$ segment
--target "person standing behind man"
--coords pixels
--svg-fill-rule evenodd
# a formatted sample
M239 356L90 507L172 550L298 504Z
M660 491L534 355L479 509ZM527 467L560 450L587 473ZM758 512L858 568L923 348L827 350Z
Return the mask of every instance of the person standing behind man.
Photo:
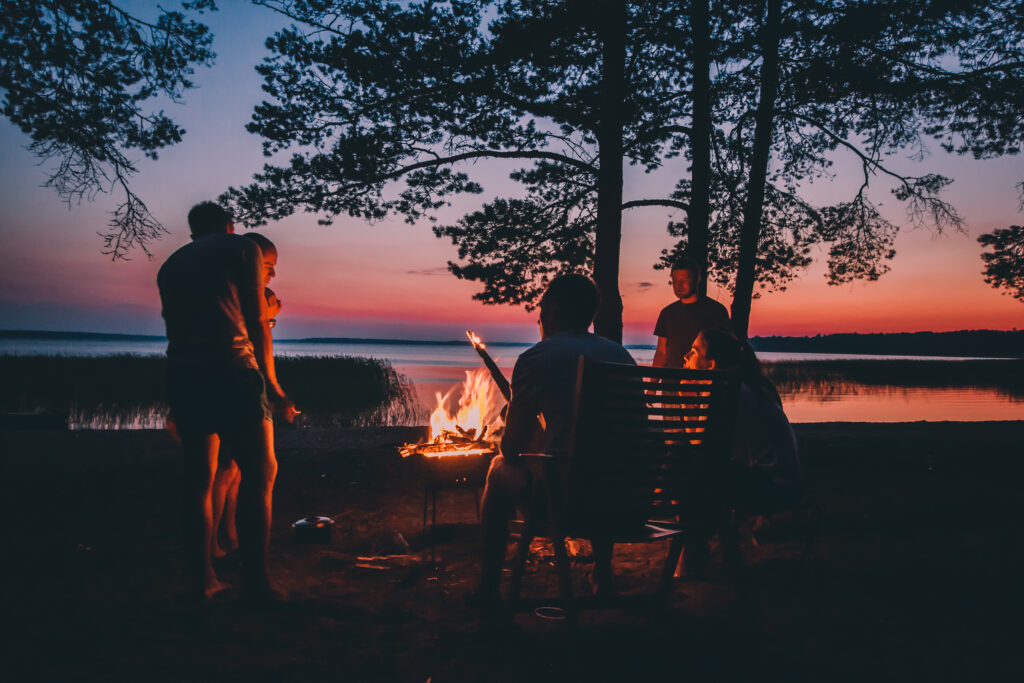
M212 556L214 560L226 557L228 553L238 549L238 543L236 519L237 499L241 478L239 469L233 458L221 451L218 460L218 467L213 486ZM276 275L276 268L278 261L278 252L275 244L268 238L256 232L246 232L241 235L257 244L261 251L265 283L264 296L267 307L267 326L264 333L272 339L271 329L276 325L276 317L281 309L281 302L269 286L270 282Z
M652 366L660 367L683 368L684 360L698 334L707 329L729 329L729 313L722 304L700 293L701 267L691 259L682 259L673 263L671 270L671 286L678 300L667 306L660 313L654 332L658 339Z
M272 599L278 594L270 583L267 565L273 486L277 470L269 401L277 405L288 422L295 417L296 409L277 381L270 336L266 333L268 315L264 295L265 281L261 251L254 242L235 235L231 214L212 201L195 205L187 215L193 241L172 254L161 267L157 279L168 341L167 392L171 413L181 439L185 468L185 546L191 583L197 597L207 599L227 588L215 576L211 561L212 489L222 443L229 448L242 473L238 510L243 597L254 600Z

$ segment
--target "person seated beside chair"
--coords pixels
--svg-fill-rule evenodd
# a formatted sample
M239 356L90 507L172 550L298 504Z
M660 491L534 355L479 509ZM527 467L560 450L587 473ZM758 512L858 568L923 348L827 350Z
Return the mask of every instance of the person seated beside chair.
M771 511L792 506L800 500L802 476L796 436L784 411L778 391L765 375L761 365L749 343L738 340L730 331L713 329L700 332L684 359L684 368L698 370L731 370L739 373L740 385L732 455L725 467L723 481L708 490L711 506L717 510L740 509L758 511ZM708 561L707 541L711 532L710 527L694 530L684 556L687 574L700 574ZM727 552L736 553L735 538L724 544ZM676 576L683 573L677 568Z
M737 370L741 381L730 477L738 496L745 501L785 505L800 499L801 469L795 433L783 409L779 393L764 373L761 365L749 343L738 340L730 331L714 329L700 332L685 359L685 368L703 370Z
M573 398L580 355L595 361L635 365L634 359L620 344L588 332L598 306L598 293L591 279L577 274L558 276L550 282L540 302L540 324L541 341L520 355L514 367L505 429L500 446L501 453L493 459L487 477L481 508L481 522L483 530L483 553L479 588L468 597L471 603L483 608L497 607L500 597L500 581L508 537L508 525L517 507L523 504L529 485L529 474L519 458L521 453L538 452L554 455L567 455L572 427ZM595 591L609 587L611 548L595 547Z

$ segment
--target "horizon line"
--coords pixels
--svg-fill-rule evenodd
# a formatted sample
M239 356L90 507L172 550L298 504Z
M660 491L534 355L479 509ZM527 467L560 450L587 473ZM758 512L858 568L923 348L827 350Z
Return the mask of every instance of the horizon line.
M150 341L167 341L166 335L156 335L110 332L88 332L65 330L33 330L0 328L0 338L68 338ZM274 339L274 343L303 343L340 344L363 343L374 344L451 346L469 344L467 339L434 340L422 339L371 337L336 337L315 336L307 337ZM1014 328L1010 330L978 329L966 329L938 332L923 330L911 332L836 332L799 335L752 335L749 339L810 339L841 336L887 336L910 335L951 335L968 333L979 334L983 333L1012 334L1024 331ZM502 341L486 341L488 345L508 346L529 346L537 342ZM624 346L634 348L653 348L652 344L624 344Z

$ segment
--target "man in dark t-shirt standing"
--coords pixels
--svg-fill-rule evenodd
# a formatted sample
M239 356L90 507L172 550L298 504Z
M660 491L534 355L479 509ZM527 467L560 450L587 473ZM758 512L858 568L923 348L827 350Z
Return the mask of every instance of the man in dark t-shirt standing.
M172 254L160 268L157 279L167 337L167 400L180 438L185 464L185 548L195 596L207 600L228 587L215 576L211 556L212 516L212 488L223 444L241 470L238 512L243 596L254 601L274 600L280 595L270 582L267 567L273 488L277 470L270 405L276 405L286 421L292 421L298 411L278 383L269 328L262 254L256 243L234 234L234 223L228 211L211 201L195 205L188 215L192 241Z
M680 368L684 367L684 359L698 334L705 329L729 328L729 316L725 307L717 301L699 294L701 270L698 264L690 259L681 259L673 264L671 271L671 284L678 301L667 306L661 311L654 330L658 342L653 361L653 366Z

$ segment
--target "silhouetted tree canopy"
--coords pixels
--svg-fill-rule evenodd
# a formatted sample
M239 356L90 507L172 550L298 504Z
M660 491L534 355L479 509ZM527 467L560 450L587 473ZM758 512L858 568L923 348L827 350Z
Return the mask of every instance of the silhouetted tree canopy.
M622 209L655 205L686 209L686 203L659 196L622 200L622 168L624 161L652 171L682 148L686 69L679 55L678 2L658 2L526 0L398 4L367 0L339 4L264 0L260 2L303 24L277 33L268 43L274 54L259 67L272 100L258 106L249 130L262 136L267 155L298 147L286 165L266 165L254 184L227 192L241 219L257 223L286 216L298 209L321 213L325 224L341 213L376 221L394 211L411 221L430 218L456 194L484 192L467 168L479 159L520 159L532 163L510 175L525 188L523 196L494 198L453 225L438 226L434 232L455 242L461 262L448 264L456 276L481 282L484 289L475 297L487 303L533 303L553 274L570 270L592 272L603 297L595 326L611 339L621 337L621 301L617 286Z
M134 149L155 160L160 148L179 142L184 131L163 112L144 109L144 103L160 95L176 101L192 84L189 78L195 66L212 63L212 37L206 26L177 11L159 9L152 19L131 14L118 3L99 0L4 0L0 14L0 38L4 46L0 60L0 85L3 114L33 139L28 149L41 158L56 164L45 183L70 203L107 191L123 193L123 201L112 214L103 252L120 259L136 246L148 254L147 243L165 231L128 184L137 167L128 155ZM216 9L213 0L181 2L184 12Z
M1024 302L1024 226L1015 225L1004 229L997 229L990 233L981 235L978 240L983 247L992 247L992 252L983 252L981 256L985 265L983 273L985 281L993 287L999 289L1005 289L1006 293L1023 302Z
M523 195L493 198L452 225L434 227L458 246L459 262L448 264L454 274L483 284L476 298L489 303L532 303L553 273L591 269L605 301L598 328L615 339L622 332L617 268L622 209L653 205L681 209L686 217L669 228L684 239L664 259L687 253L708 264L712 279L735 288L734 314L744 335L754 287L781 288L810 263L814 245L827 247L829 282L876 279L886 272L899 226L883 216L867 190L882 177L907 209L907 222L940 230L962 226L962 218L939 195L950 180L936 174L908 175L893 160L898 152L922 158L931 139L951 151L986 156L1019 151L1020 35L1020 9L1005 0L889 1L818 0L598 2L539 0L396 3L360 0L339 5L294 0L256 0L300 23L268 41L274 55L259 67L272 100L259 106L248 129L262 136L267 155L292 150L290 162L267 165L254 183L226 194L250 223L280 218L300 209L320 213L325 224L342 213L374 221L396 212L410 221L433 217L456 194L484 191L466 164L484 158L525 159L532 163L510 176L523 187ZM621 164L628 162L653 172L680 154L689 164L673 196L622 200ZM832 181L834 158L851 153L864 175L848 200L816 207L800 196L808 181Z
M810 247L819 243L828 248L828 279L833 285L857 279L875 280L887 271L899 225L883 217L867 191L877 178L892 184L892 194L906 206L907 222L937 229L960 228L964 220L938 194L951 181L936 174L909 175L899 170L898 152L919 160L927 156L929 140L936 140L949 151L990 155L1015 153L1021 147L1019 102L1022 79L1019 7L1007 2L859 2L770 0L758 3L739 3L719 45L725 45L712 87L717 128L714 134L711 217L708 251L710 277L734 289L733 317L738 333L745 334L755 283L760 289L782 288L810 262ZM841 154L851 155L862 169L862 181L849 199L830 206L814 206L800 196L809 181L831 181L833 161ZM663 257L663 265L691 247L687 224L670 224L670 230L684 239ZM680 182L680 197L686 194L688 181Z

